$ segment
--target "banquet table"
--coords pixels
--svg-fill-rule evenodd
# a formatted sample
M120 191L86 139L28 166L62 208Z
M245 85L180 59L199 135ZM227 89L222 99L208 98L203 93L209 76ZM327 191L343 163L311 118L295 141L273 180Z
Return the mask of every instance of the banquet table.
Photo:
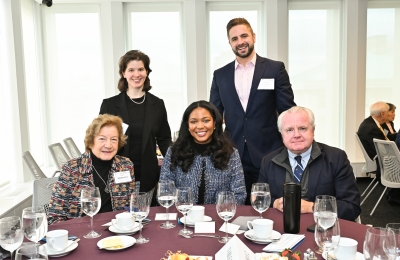
M95 215L93 223L95 231L102 231L102 236L95 239L86 239L82 236L90 231L90 219L88 216L54 224L49 226L49 230L61 229L65 229L69 231L69 235L74 235L80 238L79 245L76 249L67 255L62 257L62 259L94 259L98 260L107 259L135 259L158 260L165 256L165 253L169 250L173 252L180 250L191 255L198 255L211 256L214 258L216 253L222 248L224 244L219 243L217 239L198 237L189 239L178 235L176 232L183 228L183 225L176 225L176 227L171 229L163 229L158 226L164 221L154 221L156 213L165 213L165 208L161 207L151 207L148 218L152 221L143 227L143 236L151 240L145 244L136 244L131 247L117 251L110 251L97 248L97 242L101 239L115 234L108 230L104 230L104 224L112 220L118 212L110 212ZM362 253L365 234L368 226L340 219L341 236L352 238L358 241L358 252ZM308 248L315 249L316 245L313 233L306 231L306 228L314 223L313 214L301 214L301 226L299 234L305 234L306 238L299 246L296 250L302 252L302 260L304 251ZM264 218L272 219L274 223L273 229L283 234L283 213L272 208L263 213ZM205 215L210 216L215 223L216 235L225 236L224 232L218 231L224 222L217 214L215 205L205 205ZM259 213L254 210L251 206L237 206L236 214L230 222L239 216L257 216ZM266 245L256 244L244 237L243 233L237 237L242 241L255 253L260 253ZM169 210L170 213L178 213L178 218L183 216L172 206ZM321 255L317 255L318 259L322 259ZM139 233L133 235L136 239ZM175 219L173 222L178 223Z

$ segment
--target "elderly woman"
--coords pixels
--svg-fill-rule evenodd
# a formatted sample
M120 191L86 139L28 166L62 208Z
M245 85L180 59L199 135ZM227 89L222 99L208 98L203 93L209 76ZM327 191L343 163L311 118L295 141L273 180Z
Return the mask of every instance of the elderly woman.
M386 122L381 125L381 126L384 130L387 136L391 141L395 141L397 136L397 132L394 127L394 123L396 106L390 103L386 103L389 105L389 109Z
M206 101L198 101L191 104L186 110L183 115L179 132L179 137L175 142L168 150L161 169L160 180L174 180L176 187L190 187L193 192L196 204L215 204L217 199L217 195L219 191L232 191L235 195L237 204L244 204L246 196L246 192L243 171L238 151L232 145L230 141L223 133L221 116L214 105Z
M119 149L124 146L127 137L123 135L122 125L122 121L119 117L106 114L96 117L87 129L84 142L86 151L80 157L72 159L63 166L59 178L54 185L47 214L49 224L55 223L73 218L82 217L82 211L80 201L80 194L82 187L88 186L93 187L98 187L101 195L101 208L99 212L105 212L118 210L122 210L124 206L128 206L130 202L130 196L135 187L134 167L132 162L127 158L116 155ZM125 176L130 181L120 182L116 181L114 176L115 172Z

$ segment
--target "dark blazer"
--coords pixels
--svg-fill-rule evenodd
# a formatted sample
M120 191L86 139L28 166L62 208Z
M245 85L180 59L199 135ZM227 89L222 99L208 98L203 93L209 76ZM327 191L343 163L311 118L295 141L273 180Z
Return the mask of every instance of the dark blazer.
M392 128L395 132L396 133L390 133L390 131L386 123L382 124L381 123L381 127L385 130L387 130L388 134L387 132L387 137L390 139L388 140L395 141L397 136L397 132L395 128L394 129L394 125L393 121L391 122L390 123L390 124Z
M156 154L156 145L157 143L162 154L165 155L171 142L171 131L167 119L167 112L163 100L155 96L148 92L146 92L146 98L145 119L143 127L142 154L141 171L140 190L146 192L155 187L159 179L159 171L158 162ZM126 103L126 92L121 92L120 94L110 98L104 99L100 109L100 114L110 114L119 116L122 118L123 122L128 124L129 120L128 115L128 111ZM129 153L129 142L127 141L125 146L118 151L118 154L122 156L128 157ZM125 134L129 136L129 127Z
M370 115L368 118L364 119L364 120L360 125L357 133L359 137L361 142L370 158L372 159L377 155L373 141L373 138L381 139L382 140L386 140L384 135L377 125L374 120Z
M342 150L320 143L314 141L309 161L305 169L308 173L308 182L307 191L303 199L314 202L317 195L330 195L336 197L338 213L338 217L344 219L354 221L359 215L361 211L360 204L360 196L352 168L345 152ZM288 172L292 175L292 171L288 157L288 153L286 147L282 147L277 150L265 156L262 161L258 182L269 184L271 196L271 207L275 200L283 196L283 185L286 181L286 173Z
M275 61L257 56L253 79L247 107L245 112L240 101L236 90L234 81L235 63L234 61L215 71L211 88L210 100L218 109L221 114L224 118L226 127L225 131L229 133L239 152L242 159L245 142L246 141L252 162L255 167L259 168L263 156L276 149L283 146L282 139L277 127L277 118L278 114L296 105L294 102L294 96L289 79L289 77L282 62ZM261 79L275 79L274 90L257 90Z

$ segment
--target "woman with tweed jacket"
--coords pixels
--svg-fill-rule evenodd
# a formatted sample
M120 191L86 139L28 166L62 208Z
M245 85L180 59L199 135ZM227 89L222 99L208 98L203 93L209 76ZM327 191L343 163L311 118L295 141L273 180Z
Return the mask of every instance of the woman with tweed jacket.
M186 110L183 115L179 132L179 137L175 142L168 150L161 167L160 180L174 180L176 188L183 187L190 187L193 192L196 204L216 204L218 192L223 191L231 191L235 194L237 205L244 204L246 196L243 171L238 151L232 145L229 139L224 135L222 127L222 118L215 106L206 101L198 101L191 104Z
M101 207L99 212L105 212L118 210L122 210L124 206L128 206L130 202L130 196L133 191L135 186L134 167L132 162L127 158L116 155L118 150L124 146L127 137L123 135L122 124L122 120L116 116L106 114L96 117L86 131L85 142L85 152L80 157L72 159L63 166L59 178L54 185L47 213L48 221L49 225L55 223L73 218L77 218L82 216L82 212L80 200L81 189L87 186L99 188L101 197ZM116 173L119 176L124 175L130 181L119 182L115 180Z

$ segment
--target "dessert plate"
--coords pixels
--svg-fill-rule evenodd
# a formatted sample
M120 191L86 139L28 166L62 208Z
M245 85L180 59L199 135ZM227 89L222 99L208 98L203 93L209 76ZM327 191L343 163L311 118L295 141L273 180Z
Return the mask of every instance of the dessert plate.
M68 254L72 251L76 249L78 247L78 243L75 243L75 244L69 247L62 251L51 251L51 249L46 245L48 244L44 244L47 252L47 255L53 257L60 257L64 256ZM68 246L73 243L73 241L69 240L68 241Z
M124 249L132 246L136 243L136 239L133 237L122 235L118 236L112 236L104 238L99 241L98 240L97 246L100 248L98 249L112 250L110 251L122 250ZM117 238L117 237L121 239L123 244L123 247L119 248L104 248L103 245L103 240L111 238Z
M195 223L191 221L188 220L187 223L186 221L186 217L183 217L179 220L183 223L185 223L186 222L186 225L190 227L194 227ZM208 216L205 215L203 219L203 222L207 222L212 221L212 218Z
M365 260L365 258L363 254L364 253L357 252L356 255L357 256L353 259L351 260ZM326 259L326 253L322 255L323 259Z
M190 257L196 260L211 260L214 258L211 256L195 256L191 255L188 257ZM168 259L170 260L170 256Z
M138 222L137 224L135 221L134 228L131 230L127 231L118 229L116 226L112 225L108 228L109 230L110 231L117 234L126 235L130 235L134 234L138 231L140 230L140 226Z
M267 243L275 242L275 240L277 240L281 238L281 234L278 232L274 230L272 231L271 236L270 238L266 239L259 239L255 237L252 230L249 230L245 232L244 235L246 238L254 242L254 243L261 244L269 244Z

